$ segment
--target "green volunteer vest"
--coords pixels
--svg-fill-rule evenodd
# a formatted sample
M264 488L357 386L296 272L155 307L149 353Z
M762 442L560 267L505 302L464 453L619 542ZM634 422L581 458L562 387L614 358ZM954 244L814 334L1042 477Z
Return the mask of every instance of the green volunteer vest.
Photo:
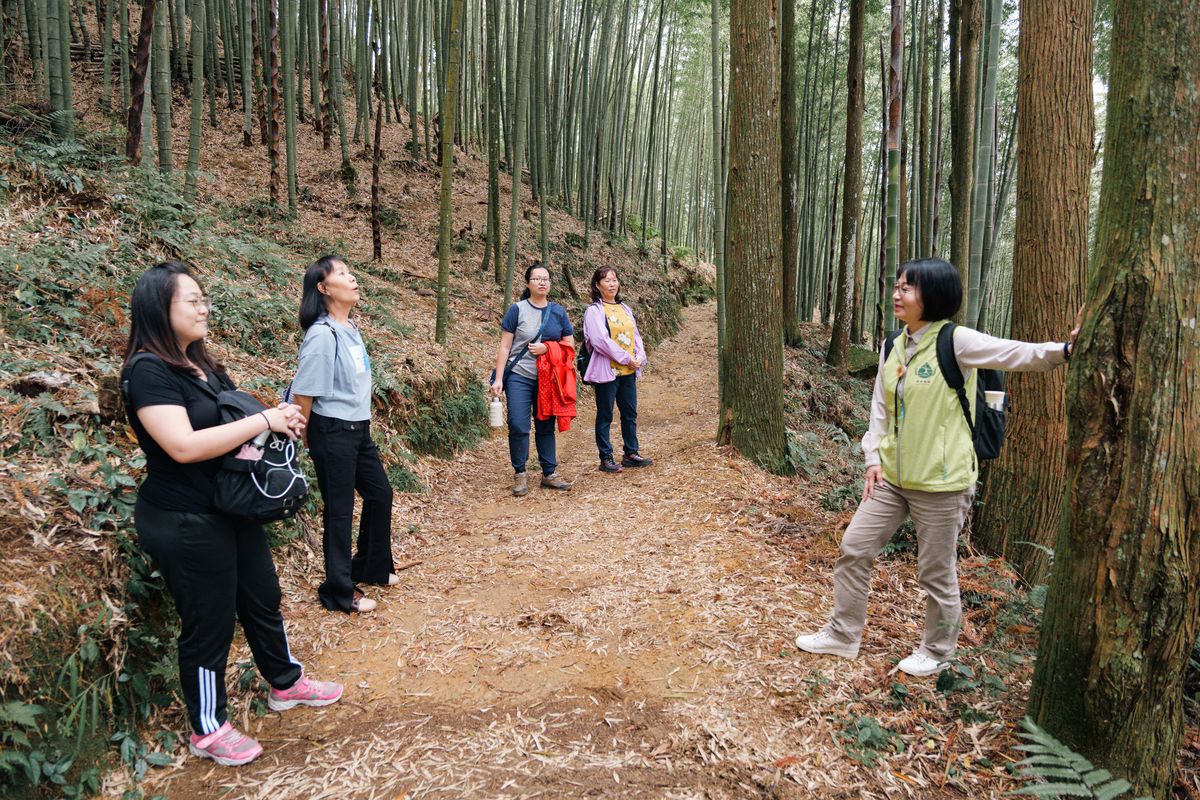
M887 430L879 448L884 479L899 488L936 492L958 491L974 486L978 477L978 465L970 432L956 393L948 386L937 364L936 345L939 331L948 320L931 323L923 334L911 359L903 364L908 342L907 327L897 338L891 353L883 367L883 387L887 410ZM973 370L965 389L974 416L977 373ZM898 395L900 366L905 365L903 402Z

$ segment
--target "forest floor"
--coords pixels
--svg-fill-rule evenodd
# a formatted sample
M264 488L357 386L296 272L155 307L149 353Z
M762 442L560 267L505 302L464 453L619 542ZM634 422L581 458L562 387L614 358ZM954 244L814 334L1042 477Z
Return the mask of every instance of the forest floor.
M715 444L714 310L711 304L686 308L682 331L657 349L639 387L639 438L656 465L611 476L595 470L591 396L580 400L581 417L558 438L561 471L576 483L569 495L533 487L526 498L512 498L504 434L444 464L423 495L400 496L394 520L396 564L410 564L397 587L368 591L380 601L377 611L361 615L328 614L314 601L319 575L284 571L285 610L293 651L314 677L344 681L346 694L335 706L256 717L248 691L235 700L230 717L264 744L265 754L251 765L232 770L192 757L150 775L142 789L178 800L217 796L259 798L492 797L980 797L1012 788L982 751L1010 741L1005 720L966 725L929 680L902 679L893 666L920 638L920 602L911 563L891 562L877 574L876 587L888 608L874 607L861 658L853 662L795 652L793 636L820 626L829 607L831 568L844 515L822 511L816 494L791 479L770 476ZM893 713L911 721L862 733L864 704L894 707ZM249 659L243 642L232 657Z

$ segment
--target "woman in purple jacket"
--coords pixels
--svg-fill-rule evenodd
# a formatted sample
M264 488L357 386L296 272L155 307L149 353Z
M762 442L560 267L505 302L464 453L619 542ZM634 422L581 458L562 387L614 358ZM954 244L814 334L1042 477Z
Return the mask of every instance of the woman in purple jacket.
M624 468L650 466L653 461L640 455L637 437L637 381L646 359L643 343L631 310L621 301L619 280L616 270L610 267L600 267L594 273L591 280L591 304L584 313L584 345L593 353L583 379L594 386L597 405L595 436L600 458L600 472L621 473ZM620 412L624 455L619 465L614 459L609 434L613 416L614 401Z

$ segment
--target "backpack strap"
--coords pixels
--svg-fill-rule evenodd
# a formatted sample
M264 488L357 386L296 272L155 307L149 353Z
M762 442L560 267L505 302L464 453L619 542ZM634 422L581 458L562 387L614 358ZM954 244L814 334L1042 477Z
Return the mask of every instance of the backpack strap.
M121 379L119 385L122 401L127 409L130 405L130 377L133 367L138 363L154 356L148 352L143 351L134 354L125 365L122 370Z
M338 337L336 331L324 315L312 324L321 324L329 328L333 337L335 347L334 358L335 366L339 350L338 343ZM284 390L281 396L281 400L286 403L293 403L293 390L294 378Z
M939 368L945 381L956 393L973 440L975 436L975 425L971 415L969 403L965 390L965 380L954 351L954 334L957 324L953 322L949 322L939 330L936 345L936 354Z
M130 374L134 365L142 361L153 358L161 360L158 356L150 352L142 351L133 355L122 369L122 377L120 383L120 390L123 402L128 408L129 402ZM194 378L193 383L198 386L216 398L222 389L214 387L208 380L208 372L205 379ZM230 389L235 388L226 374L212 375L220 387L227 384ZM169 370L178 374L178 370Z
M515 367L518 362L524 357L532 343L536 341L540 342L542 336L551 311L551 306L554 304L548 302L546 307L542 310L540 326L534 338L525 344L518 352L516 356L510 356L506 364L503 374L505 378Z
M327 317L322 317L314 324L322 324L329 328L333 336L335 347L334 360L336 364L338 352L338 337L336 331L330 322L329 322Z
M899 328L888 333L884 342L884 361L886 362L890 356L896 340L902 331Z

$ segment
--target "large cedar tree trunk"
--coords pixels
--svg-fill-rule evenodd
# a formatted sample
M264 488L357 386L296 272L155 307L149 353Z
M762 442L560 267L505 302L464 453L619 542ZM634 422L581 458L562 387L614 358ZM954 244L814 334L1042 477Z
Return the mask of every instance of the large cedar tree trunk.
M1200 300L1200 112L1194 89L1200 85L1200 19L1189 0L1117 0L1114 5L1107 131L1093 273L1089 287L1085 323L1068 381L1069 414L1068 505L1060 534L1030 700L1031 716L1069 745L1156 798L1169 797L1183 732L1183 678L1200 623L1200 329L1196 321Z
M1063 338L1080 306L1087 277L1089 188L1093 141L1092 70L1093 0L1027 0L1020 15L1019 74L1017 85L1017 126L1025 143L1017 163L1018 196L1013 274L1011 338L1029 341L1053 341ZM975 529L978 543L991 552L1005 556L1030 584L1044 582L1049 566L1047 554L1037 546L1053 547L1061 517L1066 459L1066 418L1063 408L1065 373L1059 370L1048 374L1012 374L1007 385L1012 405L1006 442L1000 457L990 466L983 496L982 513Z
M778 24L773 0L733 0L730 9L730 142L728 184L727 340L724 364L728 405L721 410L719 441L732 443L742 454L772 470L784 470L786 445L782 401L781 202L780 137L780 78Z

